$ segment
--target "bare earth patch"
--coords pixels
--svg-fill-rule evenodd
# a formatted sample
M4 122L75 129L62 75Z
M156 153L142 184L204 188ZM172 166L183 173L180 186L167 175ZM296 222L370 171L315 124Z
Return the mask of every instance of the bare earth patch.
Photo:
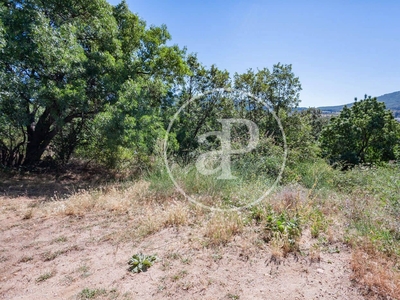
M40 205L38 201L25 197L0 197L0 299L238 299L364 299L351 281L351 250L341 242L333 242L322 251L315 253L311 250L313 242L310 232L304 232L298 253L282 257L276 256L268 245L258 240L259 236L249 227L243 228L228 241L219 245L210 245L205 237L208 233L202 222L189 222L184 215L188 213L183 206L175 203L176 210L170 212L165 206L162 226L153 225L152 216L142 212L142 225L138 226L138 216L121 210L111 213L107 210L88 212L82 216L78 213L57 213L54 208L64 203L60 202ZM150 255L156 254L158 259L148 271L136 274L127 271L129 257L140 252ZM142 237L136 232L146 230Z

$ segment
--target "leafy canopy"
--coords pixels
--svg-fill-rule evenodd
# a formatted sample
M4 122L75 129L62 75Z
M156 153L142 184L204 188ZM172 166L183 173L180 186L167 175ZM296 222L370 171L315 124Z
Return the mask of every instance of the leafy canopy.
M361 163L373 163L395 159L396 148L398 148L400 140L400 125L394 118L391 112L387 110L384 103L376 101L378 99L365 96L363 100L355 102L352 108L344 107L339 116L333 117L328 125L323 128L320 139L323 156L327 157L332 162L342 162L346 164L353 165Z
M126 99L127 89L132 85L137 90L149 90L148 85L152 85L151 92L156 96L165 91L165 86L176 83L180 76L188 71L183 59L185 51L175 46L166 46L170 36L165 26L147 28L146 23L136 15L130 12L125 2L113 7L104 0L83 1L75 0L7 0L0 3L0 91L0 162L4 165L32 165L38 162L49 145L59 137L80 133L100 113L111 110L116 103L133 101L133 107L148 98L141 92L129 95L134 98ZM149 104L155 106L160 101L160 97L152 97ZM132 113L129 117L136 118Z

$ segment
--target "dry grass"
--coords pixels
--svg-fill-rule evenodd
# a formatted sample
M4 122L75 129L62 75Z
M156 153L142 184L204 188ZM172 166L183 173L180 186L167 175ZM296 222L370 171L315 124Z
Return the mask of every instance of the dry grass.
M189 221L189 212L186 204L181 203L177 203L173 205L172 205L166 210L164 214L165 218L164 223L165 226L176 226L187 225Z
M108 186L92 191L86 189L74 194L65 201L56 201L56 203L53 207L53 211L70 216L83 216L89 213L97 211L105 211L121 213L127 212L130 209L134 208L136 204L149 195L148 186L149 188L149 183L144 181L140 181L125 189L114 186Z
M47 280L55 275L55 271L53 269L52 271L44 273L37 278L36 277L36 282L39 283Z
M299 186L284 186L282 190L275 194L272 199L268 200L274 210L278 214L288 210L293 211L297 211L304 207L308 203L307 191Z
M310 239L314 239L305 250L311 262L320 262L323 248L314 243L316 238L325 238L327 242L332 243L343 241L344 228L351 222L365 223L365 229L371 224L383 224L389 229L397 224L392 216L388 216L373 196L356 192L343 196L338 193L325 198L319 197L314 191L311 199L310 192L300 186L287 186L269 197L264 204L260 204L251 212L237 212L223 213L211 212L182 199L173 192L163 194L150 189L150 182L138 181L129 186L120 184L106 185L100 188L80 190L65 199L54 196L51 202L37 203L18 208L18 217L28 221L46 215L89 217L106 216L111 219L123 219L127 227L110 234L120 242L131 240L137 241L168 227L188 227L184 229L199 231L202 237L194 239L198 244L214 247L227 246L235 237L234 245L240 240L242 252L249 256L261 249L255 243L262 243L261 248L270 250L272 260L280 261L290 253L297 250L298 240L289 242L288 235L271 233L268 239L264 240L266 219L272 212L276 215L285 214L290 221L292 217L299 215L301 227L310 231ZM383 255L373 247L358 246L354 251L352 259L353 280L365 288L366 294L378 297L391 297L397 299L400 288L400 277L399 266L395 264L395 259ZM52 261L58 256L75 249L64 249L43 254L42 261ZM207 195L200 202L213 204L219 200ZM28 262L30 258L21 258L21 262ZM353 230L356 237L360 235L359 231ZM42 281L47 280L49 274L45 274ZM348 233L350 241L353 237ZM394 254L393 250L388 254Z
M236 212L229 213L216 213L211 216L211 218L206 225L204 235L207 239L207 245L211 246L215 246L227 244L231 240L233 236L241 233L244 227L243 220L240 214Z
M318 243L314 243L310 248L309 254L310 262L314 263L315 262L320 262L321 260L321 249Z
M358 283L367 297L374 299L400 299L400 274L398 241L392 234L398 230L398 220L395 215L388 209L391 205L383 205L382 200L388 201L386 197L378 197L372 193L358 189L349 197L345 200L345 207L346 217L357 226L358 231L349 232L350 241L353 245L352 262L351 266L353 272L352 277L354 281Z
M33 216L33 208L29 209L26 211L25 212L23 215L22 219L25 220L31 219Z
M269 243L271 251L271 260L275 261L279 261L284 257L285 257L288 252L287 250L285 253L284 248L288 249L285 247L285 242L280 236L276 236L272 238Z
M389 296L395 299L400 299L400 275L398 271L399 266L397 264L397 271L395 271L396 266L394 262L373 250L372 248L368 250L364 249L355 249L352 254L352 261L351 265L353 273L351 278L362 286L366 295L372 298L383 299L380 297L385 297L385 300Z
M275 234L271 237L271 238L269 242L270 248L271 246L272 256L276 258L287 257L289 253L296 252L298 251L298 241L294 242L296 243L291 243L287 235Z
M165 220L163 215L163 211L159 208L154 208L150 207L146 214L145 214L141 217L135 219L135 221L138 225L138 226L137 230L131 230L132 237L135 238L136 236L142 238L155 233L165 227Z
M119 241L134 240L148 236L157 232L166 227L187 225L190 221L191 214L189 210L187 202L183 202L169 196L164 196L149 189L150 183L145 181L139 181L129 186L110 185L93 190L82 190L74 194L65 200L56 199L40 208L45 214L50 215L54 214L68 216L76 216L81 217L93 215L106 215L110 217L118 217L125 216L124 218L128 220L130 225L125 230L108 237Z

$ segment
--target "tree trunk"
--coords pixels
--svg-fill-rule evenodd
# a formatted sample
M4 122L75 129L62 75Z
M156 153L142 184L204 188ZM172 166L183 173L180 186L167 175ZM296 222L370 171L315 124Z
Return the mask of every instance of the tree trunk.
M49 109L46 109L42 116L40 117L36 127L33 123L27 127L27 135L28 139L27 143L25 159L23 165L24 166L34 166L38 164L43 154L47 147L58 131L57 128L50 129L53 123L54 123L54 119L50 116Z
M43 142L43 138L42 140L38 134L28 135L28 141L26 150L26 154L23 166L33 166L38 164L48 144L48 142L46 146Z

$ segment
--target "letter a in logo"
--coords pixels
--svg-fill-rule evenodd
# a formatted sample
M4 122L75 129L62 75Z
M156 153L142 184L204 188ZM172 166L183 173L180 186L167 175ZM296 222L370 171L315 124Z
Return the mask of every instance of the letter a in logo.
M231 154L243 154L249 152L255 148L259 141L259 130L257 125L252 121L244 119L217 119L222 125L222 131L212 131L199 136L198 139L199 143L203 143L208 136L216 136L221 142L221 150L211 151L200 155L197 160L196 167L199 172L204 175L211 175L221 170L223 171L217 179L235 179L236 177L231 174ZM233 123L245 124L247 126L250 137L248 145L244 148L240 149L231 149L231 127ZM208 169L204 166L207 158L218 158L222 159L220 165L216 168L212 169Z

